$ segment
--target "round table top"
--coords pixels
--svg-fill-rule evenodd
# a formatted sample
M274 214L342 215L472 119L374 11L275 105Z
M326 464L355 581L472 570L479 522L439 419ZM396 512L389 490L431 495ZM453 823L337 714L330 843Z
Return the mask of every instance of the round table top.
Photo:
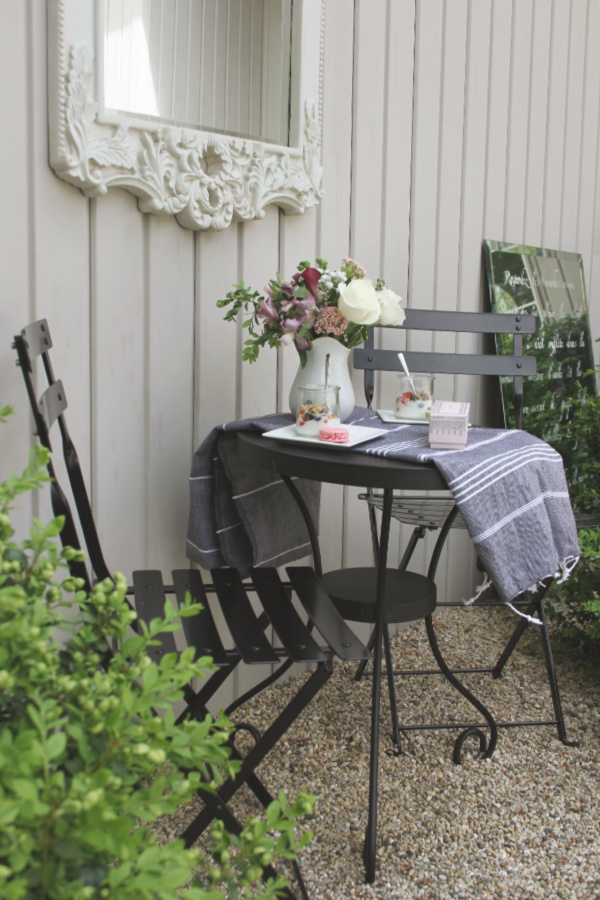
M239 451L256 464L274 469L282 474L330 483L361 487L384 488L411 490L449 491L445 480L433 463L417 463L386 457L377 457L340 447L324 446L319 444L297 443L268 438L256 432L238 431Z

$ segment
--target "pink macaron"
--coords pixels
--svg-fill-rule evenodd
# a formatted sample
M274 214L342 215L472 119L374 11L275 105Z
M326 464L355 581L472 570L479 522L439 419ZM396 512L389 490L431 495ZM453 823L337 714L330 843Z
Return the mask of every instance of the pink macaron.
M348 443L350 438L348 429L340 426L331 426L327 427L324 427L319 430L319 440L322 441L334 443Z

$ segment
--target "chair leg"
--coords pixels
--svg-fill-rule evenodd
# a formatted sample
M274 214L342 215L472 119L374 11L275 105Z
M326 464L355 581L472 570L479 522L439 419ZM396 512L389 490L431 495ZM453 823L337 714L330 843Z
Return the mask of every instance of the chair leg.
M520 617L513 632L499 658L492 672L494 678L500 677L507 663L524 633L530 623L528 617L538 614L544 598L552 583L552 579L548 579L541 590L537 597L533 598L526 610L524 616ZM545 624L542 627L547 631Z
M379 555L379 537L377 524L376 511L374 505L369 505L368 510L371 534L373 550L373 557L376 562ZM372 489L368 489L368 493L372 496L373 490Z
M544 598L550 588L553 579L548 579L539 594L530 604L526 611L526 615L530 616L535 614L542 624L538 626L545 659L548 681L551 693L557 731L559 740L567 746L579 746L579 742L568 740L557 679L544 605ZM498 660L492 672L493 678L498 678L502 675L504 668L524 633L530 624L527 618L521 617L517 623L514 630Z
M557 729L559 740L567 746L579 746L579 741L571 741L567 739L566 730L558 684L550 640L548 631L543 599L539 601L538 616L542 622L540 633L541 640L545 658L548 677L556 720Z
M295 720L316 695L333 673L331 663L322 663L315 670L278 716L258 739L255 744L243 758L241 767L234 777L226 780L218 789L218 795L207 794L201 791L206 806L187 827L181 835L186 845L191 846L215 818L222 818L222 809L230 800L242 784L252 781L254 794L258 778L254 771Z
M368 662L369 661L365 659L360 662L358 666L354 675L354 680L359 681L363 675ZM373 628L367 644L367 648L372 653L375 642L376 635L375 628Z
M236 817L226 805L218 802L218 798L213 798L216 802L214 803L215 815L213 818L219 818L230 833L238 836L241 834L243 826ZM303 900L310 900L308 893L297 862L293 861L293 866ZM263 881L272 878L276 878L278 874L272 865L268 863L263 870ZM286 900L297 900L296 896L290 889L285 887L281 896Z
M407 567L419 539L422 539L425 535L425 528L422 526L417 526L413 531L399 565L399 570L404 571ZM378 557L379 543L375 518L375 511L374 507L370 506L369 511L373 541L374 555L376 561ZM358 666L354 676L354 681L359 681L363 675L369 660L364 659ZM375 638L375 629L373 629L367 647L372 651ZM387 640L389 644L389 633L386 627ZM395 735L398 729L393 724Z
M401 751L401 740L397 704L397 700L395 684L393 662L391 648L389 628L386 623L384 630L384 648L386 660L386 669L390 707L392 728L392 739L394 747L394 755L399 755Z
M424 538L426 531L425 526L416 526L410 537L399 565L399 571L405 571L413 554L419 540Z
M384 643L392 726L392 739L394 746L394 753L398 755L401 751L401 742L399 721L398 717L393 665L389 633L387 623L384 630ZM426 531L425 526L416 526L410 537L399 565L399 571L405 571L417 545L418 541L424 538ZM375 557L377 561L379 549L379 543L375 520L375 509L371 505L368 510L372 520L371 525ZM353 679L357 682L363 677L368 661L364 659L358 666ZM375 640L375 627L369 639L368 649L372 651Z

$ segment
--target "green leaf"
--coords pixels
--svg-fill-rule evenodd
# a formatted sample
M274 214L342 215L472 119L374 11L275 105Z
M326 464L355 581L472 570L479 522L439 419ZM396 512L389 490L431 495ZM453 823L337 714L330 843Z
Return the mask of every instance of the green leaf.
M32 704L27 704L27 712L31 720L36 727L38 731L41 735L44 735L46 731L46 726L44 721L38 709Z
M46 743L46 755L49 760L54 759L62 754L66 746L66 734L63 732L56 732L50 736L50 737Z
M65 516L59 516L49 522L44 531L45 537L54 537L60 534L64 526L65 520Z
M278 801L274 800L269 805L266 810L266 816L267 822L270 828L274 828L278 821L280 817L281 810L280 809L280 805Z
M0 826L5 826L15 821L20 811L20 804L10 801L11 802L4 801L0 803Z
M37 801L38 797L38 791L34 783L28 779L18 778L14 778L11 782L12 790L20 797L25 800Z

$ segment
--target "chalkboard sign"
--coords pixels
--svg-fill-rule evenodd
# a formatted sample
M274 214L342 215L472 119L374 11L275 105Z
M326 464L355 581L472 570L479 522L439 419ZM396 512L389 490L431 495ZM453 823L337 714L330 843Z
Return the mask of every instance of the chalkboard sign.
M592 337L590 331L581 254L485 240L484 249L492 311L514 313L519 311L537 315L538 329L536 335L523 337L525 352L535 356L537 361L537 375L524 379L523 428L554 446L562 453L569 482L579 478L576 440L569 427L574 401L596 394ZM501 379L504 416L507 427L514 427L512 395L513 379ZM512 337L501 335L496 338L498 353L512 353Z

